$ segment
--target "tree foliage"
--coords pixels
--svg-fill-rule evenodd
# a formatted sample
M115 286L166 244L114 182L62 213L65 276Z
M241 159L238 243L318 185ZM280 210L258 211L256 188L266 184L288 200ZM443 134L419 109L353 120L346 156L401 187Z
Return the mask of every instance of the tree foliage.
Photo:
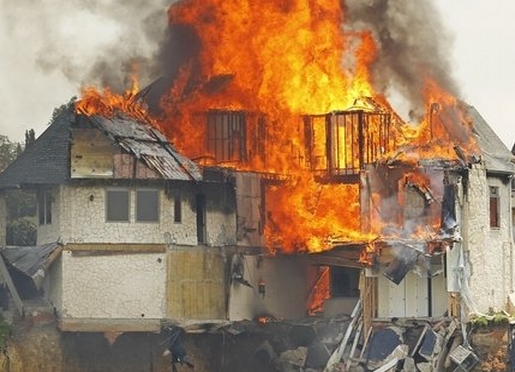
M5 193L5 200L7 212L6 241L6 245L35 245L37 232L36 207L36 200L34 192L30 192L21 190L7 190ZM25 132L25 145L10 141L8 137L4 135L0 135L0 172L4 171L12 161L14 161L27 147L35 141L35 131L32 129Z
M35 143L35 133L34 129L30 129L25 131L25 149L29 147L34 141Z
M18 150L18 146L19 144L11 142L8 137L4 135L0 135L0 172L4 170L15 159L19 155Z

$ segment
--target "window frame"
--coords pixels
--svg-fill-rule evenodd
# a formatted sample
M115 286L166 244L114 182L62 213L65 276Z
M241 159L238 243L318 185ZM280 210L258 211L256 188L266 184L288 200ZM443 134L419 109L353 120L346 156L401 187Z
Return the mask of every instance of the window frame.
M38 221L38 225L52 225L52 203L53 201L52 190L48 189L43 189L38 192L37 197L37 205Z
M135 191L135 214L134 218L136 223L160 223L160 202L161 198L160 194L160 190L156 188L137 188ZM156 197L155 204L156 204L155 213L155 219L141 219L139 214L140 212L139 199L140 201L140 193L146 193L150 192L155 193Z
M131 190L127 187L108 187L105 191L105 222L110 223L129 223L131 218ZM127 219L110 219L109 216L110 215L109 210L110 210L109 205L110 198L109 196L111 192L125 192L127 195Z
M173 196L173 218L174 224L181 224L182 222L182 196L180 191L177 191Z
M489 219L490 229L495 230L499 230L501 226L501 221L500 210L501 206L500 193L500 188L497 186L489 186Z

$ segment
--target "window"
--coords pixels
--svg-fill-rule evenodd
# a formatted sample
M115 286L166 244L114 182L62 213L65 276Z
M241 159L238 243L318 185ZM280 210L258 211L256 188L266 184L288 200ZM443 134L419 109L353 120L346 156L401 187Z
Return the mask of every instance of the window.
M196 195L196 209L197 217L196 215L197 229L197 236L198 244L207 244L206 217L206 200L204 195L198 194L200 195Z
M335 298L342 297L359 297L359 282L360 270L358 269L339 267L331 267L330 272L331 293L331 297Z
M136 191L136 222L157 222L159 219L159 195L158 190L142 189Z
M208 152L214 159L216 163L225 162L233 162L246 161L246 114L241 111L222 111L212 110L208 112L207 121L207 146Z
M52 222L52 213L51 208L52 198L50 190L43 190L38 193L38 217L40 225L51 224Z
M174 195L174 223L181 223L182 221L182 210L181 197L180 193L178 193Z
M108 189L106 192L106 220L109 222L129 222L129 189Z
M490 186L489 210L490 214L490 228L500 228L500 202L499 187Z

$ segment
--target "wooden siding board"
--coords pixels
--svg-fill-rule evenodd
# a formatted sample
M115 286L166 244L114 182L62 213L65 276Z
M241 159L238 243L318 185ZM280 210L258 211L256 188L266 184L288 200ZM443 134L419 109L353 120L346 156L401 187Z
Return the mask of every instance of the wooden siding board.
M240 240L240 244L258 246L263 245L262 237L260 233L261 216L261 212L260 208L262 199L261 194L261 186L260 175L249 173L242 174L240 173L236 175L236 199L238 218L238 227Z
M114 172L113 177L117 179L127 179L132 178L133 174L134 164L134 158L132 155L123 153L124 154L114 154L113 158L114 166Z
M71 251L74 253L92 253L103 254L126 253L164 253L166 250L166 245L162 244L106 244L84 243L68 243L63 249Z

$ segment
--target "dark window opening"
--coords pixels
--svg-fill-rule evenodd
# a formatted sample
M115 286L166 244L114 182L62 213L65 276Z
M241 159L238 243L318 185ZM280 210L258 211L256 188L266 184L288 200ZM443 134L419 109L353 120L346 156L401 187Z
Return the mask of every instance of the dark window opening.
M490 228L500 228L500 202L499 187L495 187L491 186L490 189L489 207L490 221Z
M196 208L197 236L198 244L207 244L206 221L206 204L205 195L196 195Z
M38 193L38 217L40 225L51 224L52 222L52 210L51 206L52 202L52 196L50 190L43 190Z
M129 190L125 189L111 189L106 191L106 220L109 222L129 222Z
M180 193L177 193L174 197L174 223L181 223L182 221L182 204L181 197Z
M331 298L346 297L359 297L359 284L360 270L358 269L338 267L331 267L330 273L331 293Z
M207 117L207 148L209 155L213 157L216 163L229 162L243 162L247 160L246 131L246 116L244 112L240 111L217 111L213 110L208 112Z
M157 222L159 219L159 194L157 190L137 190L136 195L136 222Z

